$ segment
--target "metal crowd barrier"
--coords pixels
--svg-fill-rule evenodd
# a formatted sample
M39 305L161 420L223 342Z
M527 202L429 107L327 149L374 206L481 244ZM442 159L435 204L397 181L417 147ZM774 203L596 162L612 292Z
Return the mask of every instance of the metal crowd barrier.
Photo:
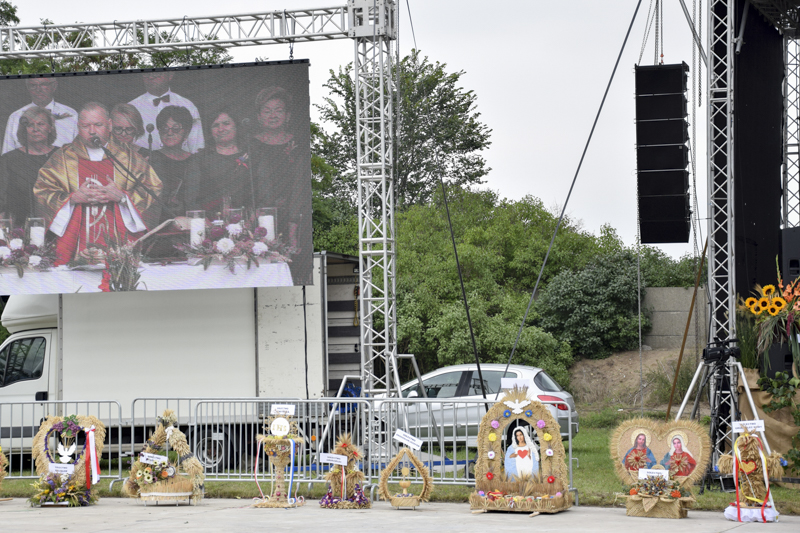
M158 419L165 409L172 409L195 455L205 465L206 481L253 481L256 474L260 482L268 482L273 478L269 463L262 451L258 453L257 436L264 433L272 418L272 407L277 404L294 406L295 414L292 419L305 443L295 459L294 478L297 483L322 483L329 466L320 461L320 453L332 452L340 435L350 434L353 442L364 450L365 456L361 466L366 478L365 488L373 488L378 483L381 471L390 463L402 445L393 438L396 430L401 429L422 440L422 449L415 454L429 470L436 484L475 485L474 470L479 423L487 404L483 399L453 401L418 398L324 398L311 400L279 398L137 398L131 403L131 420L122 420L118 402L34 402L0 404L0 444L9 459L9 479L37 478L29 457L31 440L44 416L62 414L94 414L106 424L108 430L103 459L121 458L113 469L101 465L103 476L120 480L127 475L127 458L136 457L158 424ZM574 492L572 464L572 431L564 442L569 470L569 489ZM399 481L401 476L398 468L390 477L391 482ZM569 428L573 427L571 412L567 411ZM554 405L560 402L541 402Z
M8 474L6 479L33 479L38 478L35 467L31 458L32 441L44 419L50 416L80 415L85 416L93 415L106 426L105 444L100 459L101 478L121 479L123 472L123 434L124 426L121 416L121 405L115 401L47 401L45 402L18 402L0 403L0 445L8 461ZM83 438L79 436L78 443L82 446Z

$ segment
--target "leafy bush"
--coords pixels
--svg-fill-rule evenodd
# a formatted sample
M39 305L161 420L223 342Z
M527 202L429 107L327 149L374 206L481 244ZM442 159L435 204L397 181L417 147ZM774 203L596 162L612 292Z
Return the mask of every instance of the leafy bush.
M687 254L676 260L672 258L659 249L647 246L642 246L640 264L643 279L648 287L694 287L700 259ZM700 283L704 284L707 278L707 269L702 271Z
M647 372L646 379L649 384L649 400L651 404L658 405L668 403L670 396L676 368L677 364L677 360L673 360L663 365L660 363L656 369ZM673 402L679 402L685 397L694 375L695 369L690 362L684 359L679 372Z
M537 303L537 310L541 326L560 340L569 343L577 354L589 358L603 358L617 351L631 350L638 346L637 279L636 256L631 250L625 250L599 257L582 269L574 272L563 271L555 276L543 291ZM642 335L650 330L651 323L644 309L642 315ZM644 298L644 286L640 295Z

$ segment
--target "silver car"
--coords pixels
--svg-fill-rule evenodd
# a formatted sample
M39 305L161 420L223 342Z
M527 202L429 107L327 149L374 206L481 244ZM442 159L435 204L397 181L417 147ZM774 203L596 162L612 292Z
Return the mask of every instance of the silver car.
M481 420L486 411L484 404L464 403L459 402L483 398L477 365L465 364L440 368L422 376L422 383L428 399L435 400L427 405L416 403L408 405L408 424L421 437L428 437L426 429L432 425L442 429L443 437L450 439L455 435L457 441L467 441L468 446L474 446ZM481 364L481 371L487 396L490 406L503 396L499 395L502 377L528 380L532 381L535 389L528 391L528 398L545 402L560 402L553 405L546 405L560 425L562 439L568 439L570 412L573 429L573 438L578 432L578 416L573 397L541 368L512 364L504 375L505 364ZM423 399L422 391L416 379L401 386L402 397Z

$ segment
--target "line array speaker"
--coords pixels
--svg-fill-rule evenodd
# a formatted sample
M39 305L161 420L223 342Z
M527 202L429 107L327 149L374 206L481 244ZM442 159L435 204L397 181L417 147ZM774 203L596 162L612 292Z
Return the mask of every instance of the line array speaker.
M670 65L636 66L635 71L636 93L636 135L639 217L641 240L645 244L688 242L690 227L690 208L687 167L689 162L687 108L687 81L688 65L683 63Z

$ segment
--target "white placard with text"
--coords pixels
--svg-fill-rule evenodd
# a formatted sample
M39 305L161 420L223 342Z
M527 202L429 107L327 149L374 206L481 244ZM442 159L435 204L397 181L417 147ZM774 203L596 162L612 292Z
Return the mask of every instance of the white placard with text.
M336 465L346 466L348 461L348 457L344 455L335 454L327 453L320 453L320 461L323 463L338 464Z
M295 412L296 406L292 404L274 404L271 406L271 410L270 414L274 416L294 416Z
M398 441L402 443L415 450L420 450L422 445L423 441L404 431L397 428L393 438Z
M273 420L270 426L270 430L272 435L279 436L285 436L289 434L290 430L290 424L286 418L279 417Z
M70 475L74 474L75 466L76 465L70 464L49 463L48 469L50 473L63 475L64 474Z
M638 469L638 479L646 479L649 477L662 477L667 480L669 480L669 470L657 469Z
M160 464L167 464L169 459L165 456L144 452L142 452L139 457L140 462L153 465Z
M765 425L763 420L754 420L750 421L733 421L733 432L739 434L747 432L750 433L761 432L765 431Z

